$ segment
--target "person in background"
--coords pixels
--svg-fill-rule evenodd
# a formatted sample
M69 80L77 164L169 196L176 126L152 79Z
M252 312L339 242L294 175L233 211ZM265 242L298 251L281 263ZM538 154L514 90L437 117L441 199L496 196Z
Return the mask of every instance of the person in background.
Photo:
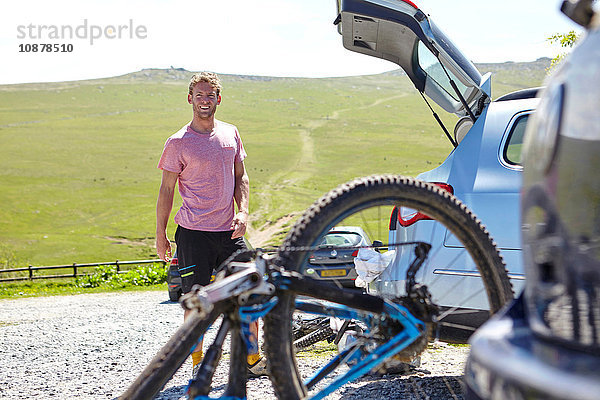
M202 72L192 76L189 86L188 103L192 105L193 115L192 121L167 139L158 166L163 172L157 203L156 247L158 256L166 262L172 255L171 243L167 237L167 223L172 210L175 187L177 182L182 204L174 219L178 226L175 235L183 293L189 292L194 285L209 285L213 270L235 252L247 248L243 238L247 227L249 200L249 180L244 164L246 154L237 128L233 125L216 119L215 114L217 107L221 102L221 83L216 73ZM258 351L258 321L250 325L251 348L248 357L250 376L266 375L266 361ZM192 354L194 376L203 356L201 341ZM190 314L186 310L184 320Z

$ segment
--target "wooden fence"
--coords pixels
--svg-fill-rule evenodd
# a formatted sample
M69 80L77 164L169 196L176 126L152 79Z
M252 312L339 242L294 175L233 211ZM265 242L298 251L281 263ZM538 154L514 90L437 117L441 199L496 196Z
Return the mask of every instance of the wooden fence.
M81 276L90 273L81 271L84 268L114 265L118 273L127 272L121 270L121 266L130 265L160 263L165 264L165 262L159 259L154 260L121 261L80 264L74 263L69 265L47 266L31 266L19 268L5 269L0 269L0 277L4 274L24 272L28 272L27 276L22 276L5 278L0 278L1 282L6 282L27 280L42 279L65 278ZM34 271L51 270L58 270L61 269L72 269L73 272L68 274L50 275L35 275Z

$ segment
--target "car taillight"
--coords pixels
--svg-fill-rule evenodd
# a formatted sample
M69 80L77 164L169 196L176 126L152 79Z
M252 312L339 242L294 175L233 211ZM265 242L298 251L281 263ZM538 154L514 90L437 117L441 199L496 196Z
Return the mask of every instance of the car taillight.
M352 257L357 257L358 253L358 250L356 250L352 253Z
M397 214L397 220L399 224L403 227L408 227L421 220L431 220L432 218L420 212L413 211L412 213L410 209L404 208L400 208L400 210L396 210L396 207L392 213L392 218ZM438 182L431 182L431 183L452 194L454 193L452 186L446 183Z
M433 184L447 191L452 194L454 194L454 192L453 187L449 184L441 182L430 182Z
M176 258L172 258L170 264L171 265L178 265L178 259Z

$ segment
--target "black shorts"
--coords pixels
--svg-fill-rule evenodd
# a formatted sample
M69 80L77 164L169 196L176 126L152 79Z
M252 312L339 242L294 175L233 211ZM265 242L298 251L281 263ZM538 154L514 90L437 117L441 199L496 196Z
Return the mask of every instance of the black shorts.
M217 267L236 251L242 249L248 249L243 238L231 239L232 231L215 232L191 230L178 226L175 235L175 239L177 246L178 267L182 282L182 292L186 293L190 291L193 285L198 284L204 286L209 284L213 270Z

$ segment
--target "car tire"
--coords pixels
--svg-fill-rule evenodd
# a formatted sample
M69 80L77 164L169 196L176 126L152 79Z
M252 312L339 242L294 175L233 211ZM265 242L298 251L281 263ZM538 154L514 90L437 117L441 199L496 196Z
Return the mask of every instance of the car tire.
M169 300L174 302L178 302L182 294L181 290L177 290L179 291L170 291L168 292L169 296Z

